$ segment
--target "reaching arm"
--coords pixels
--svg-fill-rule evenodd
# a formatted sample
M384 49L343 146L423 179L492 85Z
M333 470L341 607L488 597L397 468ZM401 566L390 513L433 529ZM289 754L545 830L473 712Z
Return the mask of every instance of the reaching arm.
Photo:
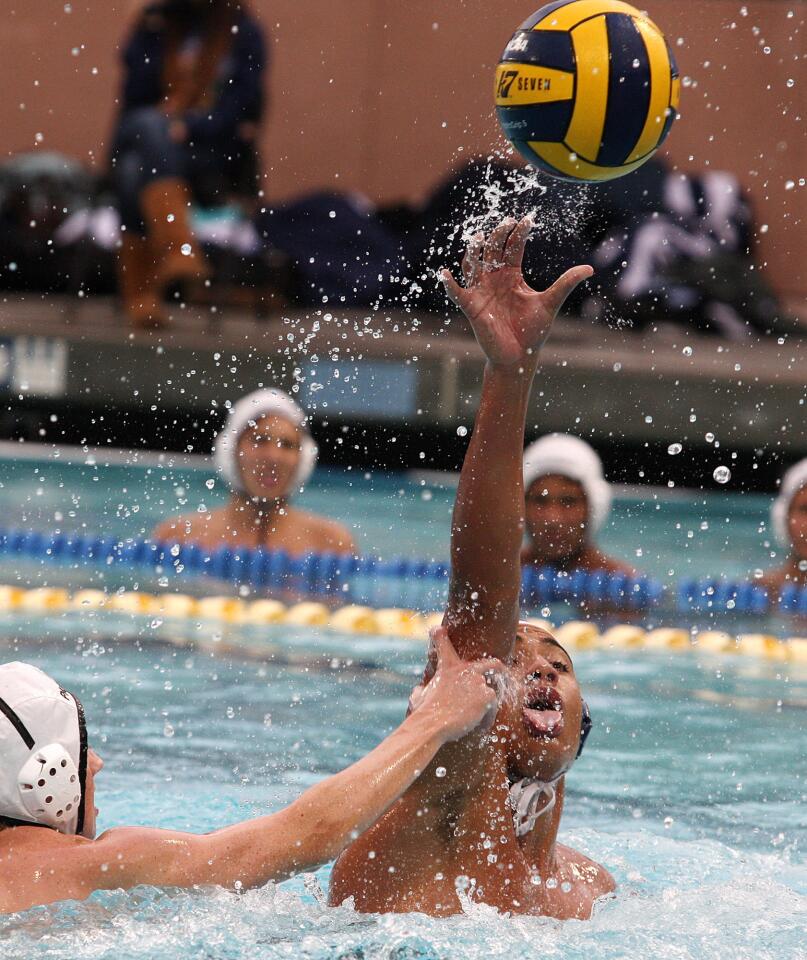
M542 345L561 306L573 289L593 272L589 266L578 266L566 272L545 292L533 291L524 281L521 270L525 244L533 223L526 217L518 222L508 217L486 239L480 234L470 240L462 265L465 287L461 287L447 270L442 273L448 294L466 315L487 358L480 404L474 431L463 466L452 520L449 600L444 622L459 655L471 658L485 656L508 657L515 639L521 578L520 555L524 525L522 457L527 404Z
M202 835L142 828L113 829L94 842L79 842L67 853L61 846L55 854L70 883L78 883L81 889L71 896L85 895L99 888L127 888L141 884L175 886L215 885L248 888L283 879L300 870L311 869L333 858L386 811L424 770L444 743L462 736L495 713L496 694L487 681L503 668L495 661L468 663L459 660L443 629L435 634L439 665L434 680L421 695L416 710L374 750L352 766L309 789L283 811Z

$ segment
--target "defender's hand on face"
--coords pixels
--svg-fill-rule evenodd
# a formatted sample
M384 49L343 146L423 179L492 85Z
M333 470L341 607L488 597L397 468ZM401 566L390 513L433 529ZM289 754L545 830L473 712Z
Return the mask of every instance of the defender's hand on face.
M459 659L444 627L437 627L431 633L432 651L436 653L437 663L435 674L427 685L415 688L410 698L411 712L430 711L440 720L447 741L459 739L482 724L492 723L498 704L505 666L497 659L488 659L469 662Z
M556 315L567 298L578 284L593 274L591 266L576 266L567 271L546 291L538 292L529 287L523 279L522 264L525 245L533 224L529 216L518 221L508 217L492 231L486 239L482 233L476 234L468 244L462 265L465 286L461 288L447 268L440 273L449 296L468 318L480 345L492 365L503 367L525 366L536 362L538 351L546 339Z

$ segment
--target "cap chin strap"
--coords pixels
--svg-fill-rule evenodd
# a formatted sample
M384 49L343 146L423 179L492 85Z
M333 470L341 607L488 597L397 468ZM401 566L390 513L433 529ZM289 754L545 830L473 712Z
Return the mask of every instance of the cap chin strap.
M561 773L551 781L544 781L537 778L523 778L514 782L509 788L509 801L513 811L515 833L517 837L522 837L531 832L540 818L553 810L556 804L556 790L554 784L563 774Z

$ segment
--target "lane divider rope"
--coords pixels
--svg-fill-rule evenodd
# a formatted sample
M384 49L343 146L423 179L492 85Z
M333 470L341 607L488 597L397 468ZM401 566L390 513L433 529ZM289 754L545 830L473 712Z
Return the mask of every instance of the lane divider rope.
M441 562L402 558L358 557L333 553L310 554L298 558L279 550L221 547L210 552L197 545L0 528L0 554L77 567L88 566L142 568L179 577L210 577L227 583L259 589L286 589L316 597L342 597L361 605L386 606L398 601L415 607L440 606L447 588L449 567ZM590 609L606 607L639 611L660 608L692 613L721 611L762 615L773 611L807 616L807 585L787 584L778 596L770 596L758 583L707 578L683 578L669 586L646 576L629 576L619 573L576 571L569 573L549 567L525 567L522 578L522 605L536 610L555 602L573 603Z
M106 611L199 623L206 621L239 625L288 625L300 627L324 628L349 634L393 636L424 642L430 628L442 622L442 612L423 614L413 610L393 607L377 609L362 605L350 604L334 608L317 601L305 601L289 605L274 599L247 600L226 595L197 598L186 594L131 591L108 593L95 589L83 589L73 593L61 587L42 587L27 589L11 585L0 585L0 613L50 613ZM693 631L689 629L664 627L648 630L634 624L619 624L602 631L591 621L572 620L555 627L549 621L533 618L527 621L549 630L563 645L576 650L649 650L747 656L771 660L807 663L807 637L792 637L784 640L768 634L749 633L736 636L716 630Z

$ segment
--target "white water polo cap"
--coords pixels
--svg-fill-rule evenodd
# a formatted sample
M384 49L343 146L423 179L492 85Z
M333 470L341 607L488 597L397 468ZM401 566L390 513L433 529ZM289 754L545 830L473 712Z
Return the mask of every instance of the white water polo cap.
M604 477L602 463L594 449L580 438L566 434L553 433L540 438L525 449L523 459L523 473L525 492L540 477L552 474L564 476L580 483L586 495L589 509L588 527L595 534L607 519L611 509L612 495L610 486Z
M781 481L779 493L771 508L771 522L777 540L782 547L790 547L791 543L788 528L788 517L790 506L795 495L807 485L807 457L798 462L785 472Z
M77 834L83 830L87 763L87 739L83 708L79 701L38 668L21 662L0 664L0 821L13 825L36 824L54 828L65 834Z
M247 395L231 407L226 421L215 440L214 461L219 473L234 492L247 494L238 458L238 441L245 430L266 415L276 415L289 421L301 431L301 447L299 463L292 479L292 486L296 492L307 484L317 462L318 448L309 431L305 412L292 398L282 391L275 389L263 389Z

